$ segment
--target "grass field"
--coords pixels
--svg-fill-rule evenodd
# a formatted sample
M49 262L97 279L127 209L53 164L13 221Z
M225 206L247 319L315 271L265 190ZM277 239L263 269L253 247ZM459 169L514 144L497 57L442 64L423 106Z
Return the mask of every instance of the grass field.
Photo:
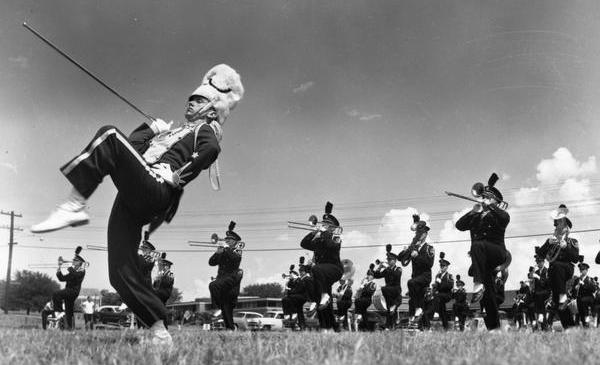
M435 332L409 334L400 331L372 333L292 333L206 332L195 328L173 329L174 348L168 353L158 353L139 339L144 332L111 330L87 332L80 330L72 332L49 331L33 328L16 328L23 319L11 320L0 316L0 364L248 364L494 364L600 364L600 330L576 331L569 333L538 333L510 332L495 334L484 332L447 333Z

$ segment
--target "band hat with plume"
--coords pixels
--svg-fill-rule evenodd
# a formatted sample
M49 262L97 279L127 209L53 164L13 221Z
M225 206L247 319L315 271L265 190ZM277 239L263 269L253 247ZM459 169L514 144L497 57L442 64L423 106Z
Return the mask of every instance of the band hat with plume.
M450 264L450 262L445 259L445 254L444 252L440 252L440 258L439 263L440 267L447 266L451 265Z
M82 256L78 255L80 254L82 250L82 246L77 246L77 247L75 251L75 255L73 261L76 261L85 262L85 261Z
M430 229L425 221L421 220L419 215L418 214L414 214L412 215L413 219L413 223L410 228L413 231L420 233L429 231Z
M391 259L398 260L398 256L390 251L392 250L392 246L391 244L387 244L386 247L386 257L388 260Z
M236 225L236 222L232 221L231 221L228 227L228 231L226 233L226 238L228 238L232 239L236 241L240 241L241 239L241 238L237 233L233 231Z
M219 124L223 125L230 113L242 98L244 94L244 88L241 81L240 75L232 68L225 64L219 64L210 69L204 77L201 85L191 94L190 98L193 96L201 96L206 98L211 102L213 107L217 112Z
M589 269L590 266L586 263L582 262L578 264L579 271L580 270L585 270Z
M328 201L326 204L325 209L325 213L323 216L322 221L327 222L337 226L339 226L339 222L336 217L331 214L333 208L333 204L332 203Z
M143 240L140 248L154 251L155 250L155 246L148 240L149 238L149 233L150 232L146 231L144 233L144 238Z
M303 256L302 255L299 259L299 271L302 271L306 273L310 271L311 267L310 264L305 264L305 257Z
M373 263L372 262L369 266L369 270L368 268L366 275L369 276L374 276L374 274L375 264Z
M564 218L569 228L572 228L572 223L568 217L567 216L569 212L569 210L566 206L565 204L560 204L557 210L552 211L551 213L551 217L555 222Z
M169 267L173 265L174 264L170 261L166 259L166 254L164 251L161 255L161 259L160 260L161 264L165 266L169 266Z
M294 270L295 269L295 265L293 263L291 266L290 264L289 270L289 274L292 275L299 276L299 273Z
M495 196L495 198L499 201L503 201L503 196L501 193L495 186L496 182L500 179L496 173L492 173L492 174L488 180L488 184L484 187L484 191L488 193L490 193Z
M463 286L465 285L464 281L461 280L461 276L460 275L456 275L456 285L459 286Z

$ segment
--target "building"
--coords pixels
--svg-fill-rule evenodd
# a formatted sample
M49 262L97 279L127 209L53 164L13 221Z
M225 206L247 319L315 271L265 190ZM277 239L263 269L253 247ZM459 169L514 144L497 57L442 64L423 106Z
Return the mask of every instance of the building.
M270 310L281 310L281 298L262 298L254 296L239 296L235 310L240 311L240 310L257 312L260 313L264 313ZM210 298L196 298L194 301L180 302L167 305L167 308L175 312L182 313L188 310L193 313L209 312L217 310L217 308L213 306Z

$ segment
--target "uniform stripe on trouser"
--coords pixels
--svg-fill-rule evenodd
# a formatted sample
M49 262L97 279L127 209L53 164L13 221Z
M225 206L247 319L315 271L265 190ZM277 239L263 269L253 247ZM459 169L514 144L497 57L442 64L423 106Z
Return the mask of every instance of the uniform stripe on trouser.
M63 174L67 175L79 164L83 161L91 156L95 149L103 143L109 136L114 135L132 154L149 173L153 178L157 179L157 181L161 182L165 181L161 178L157 178L156 174L145 161L139 153L134 149L126 138L119 133L115 128L111 128L105 132L93 141L88 149L83 153L73 160L66 166L62 170Z

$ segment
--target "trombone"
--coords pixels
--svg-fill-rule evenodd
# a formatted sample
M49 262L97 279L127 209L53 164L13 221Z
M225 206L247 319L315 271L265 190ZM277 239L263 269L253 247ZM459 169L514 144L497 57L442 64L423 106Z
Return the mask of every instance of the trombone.
M449 196L451 196L481 204L483 203L483 199L486 193L483 183L479 182L474 184L471 190L471 194L472 194L474 198L471 198L463 195L450 192L446 191L444 192ZM498 202L498 207L503 210L506 210L508 207L508 203L502 200Z
M66 269L73 266L73 261L66 260L65 261L61 255L60 257L59 255L57 264L46 263L34 264L29 265L30 268L56 268L58 265L58 269ZM83 261L80 267L82 271L88 268L90 264L88 261Z
M311 215L308 219L309 223L305 223L290 221L288 221L288 228L293 229L305 230L314 232L319 231L326 231L328 226L333 228L333 234L334 238L340 238L343 232L343 227L335 225L330 223L319 221L315 215Z
M220 238L217 233L212 233L210 241L199 241L189 240L188 243L191 246L197 247L214 248L216 244L220 247L230 247L225 243L227 240L227 238ZM237 241L234 245L233 250L241 254L245 246L245 242L241 241Z

